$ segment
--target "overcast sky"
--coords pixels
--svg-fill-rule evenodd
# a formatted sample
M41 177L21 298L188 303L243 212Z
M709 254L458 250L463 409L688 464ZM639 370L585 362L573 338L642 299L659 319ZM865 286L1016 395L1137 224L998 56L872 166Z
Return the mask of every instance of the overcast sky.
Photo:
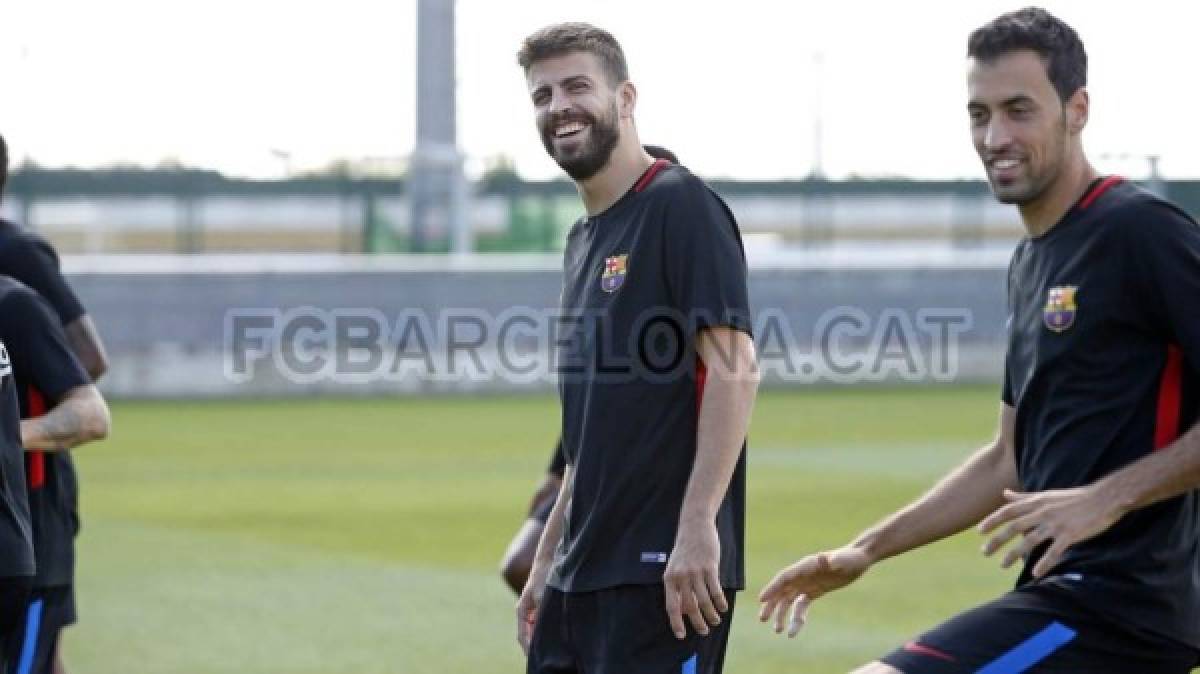
M522 37L545 23L585 19L609 29L622 41L640 97L637 119L643 140L668 146L699 174L740 178L801 177L813 168L816 92L820 88L824 168L829 175L902 175L923 178L982 177L968 138L965 108L965 38L970 30L1017 3L914 0L908 2L736 0L728 2L657 0L458 1L459 138L475 172L489 156L509 155L527 178L549 178L560 174L539 146L515 50ZM338 158L399 157L410 153L414 139L416 0L312 2L253 0L0 0L0 70L4 77L0 125L16 159L31 157L43 165L155 164L167 157L244 176L279 177L286 169L273 150L288 152L295 170L320 166ZM1048 2L1044 5L1077 28L1089 52L1092 114L1085 145L1102 169L1138 177L1146 173L1144 155L1161 155L1167 177L1200 177L1200 99L1195 42L1200 2L1145 0L1137 3ZM820 78L813 61L822 53Z

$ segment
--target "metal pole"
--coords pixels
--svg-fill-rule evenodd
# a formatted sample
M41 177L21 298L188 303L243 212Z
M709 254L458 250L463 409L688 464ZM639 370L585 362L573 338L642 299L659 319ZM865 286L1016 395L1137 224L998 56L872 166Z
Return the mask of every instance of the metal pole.
M411 215L411 248L415 253L429 250L431 235L445 233L454 252L468 252L473 248L468 219L467 191L463 171L463 157L457 146L456 125L455 36L455 0L417 0L417 135L408 180Z

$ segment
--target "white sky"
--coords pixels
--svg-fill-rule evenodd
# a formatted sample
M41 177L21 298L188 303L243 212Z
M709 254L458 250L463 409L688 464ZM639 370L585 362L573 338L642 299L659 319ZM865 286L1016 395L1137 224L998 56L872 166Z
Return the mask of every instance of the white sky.
M526 177L549 178L559 174L538 143L515 51L522 37L545 23L585 19L609 29L622 41L640 97L637 119L643 141L669 146L698 174L747 178L803 177L813 166L814 52L823 52L824 167L829 175L900 175L929 178L981 177L965 128L965 35L994 15L1023 5L986 0L957 1L623 0L458 0L459 137L476 170L489 155L509 154ZM15 158L30 157L45 165L93 166L123 161L152 165L167 157L244 176L277 177L284 168L271 149L288 151L297 169L321 166L336 158L395 157L409 153L414 140L416 0L341 0L334 2L248 0L0 0L0 71L4 78L0 125ZM1159 154L1168 177L1200 177L1199 91L1195 37L1200 2L1144 0L1135 4L1063 0L1043 4L1079 30L1089 51L1093 112L1085 143L1101 168L1137 177L1145 173L1145 161L1105 156Z

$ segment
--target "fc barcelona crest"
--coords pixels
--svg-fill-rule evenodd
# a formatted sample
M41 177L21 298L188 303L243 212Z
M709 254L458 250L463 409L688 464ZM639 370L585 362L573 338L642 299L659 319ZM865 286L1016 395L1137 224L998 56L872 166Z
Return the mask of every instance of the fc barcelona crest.
M601 287L604 292L613 293L622 286L627 274L627 254L618 255L605 258L603 273L601 279Z
M1048 289L1047 303L1044 309L1044 322L1047 328L1057 333L1065 331L1073 325L1077 311L1076 300L1077 286L1058 286Z

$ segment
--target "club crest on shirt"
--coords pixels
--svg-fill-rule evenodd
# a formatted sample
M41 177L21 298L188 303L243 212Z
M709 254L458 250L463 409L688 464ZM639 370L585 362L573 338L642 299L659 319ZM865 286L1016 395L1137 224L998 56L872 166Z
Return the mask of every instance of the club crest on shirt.
M605 258L604 269L601 278L601 287L604 292L613 293L622 286L626 277L627 269L627 263L628 253Z
M1047 302L1043 312L1045 326L1052 331L1059 333L1068 329L1073 325L1077 311L1076 300L1077 286L1057 286L1048 289Z

